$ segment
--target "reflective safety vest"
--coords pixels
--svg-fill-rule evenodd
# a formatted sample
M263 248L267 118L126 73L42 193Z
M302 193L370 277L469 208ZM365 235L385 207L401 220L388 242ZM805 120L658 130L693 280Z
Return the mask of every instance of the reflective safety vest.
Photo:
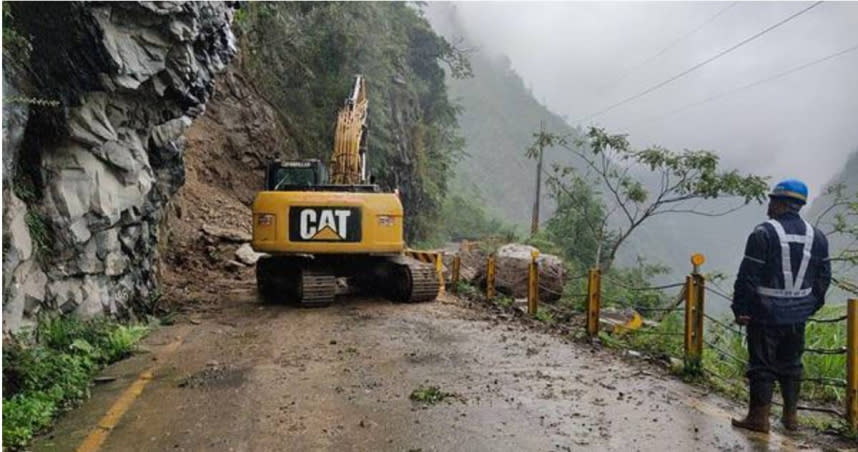
M814 236L814 229L808 222L804 221L806 230L804 235L787 234L781 224L775 220L768 220L767 223L771 225L776 232L781 250L781 259L784 288L757 287L757 293L762 296L774 298L792 299L808 297L812 292L812 284L805 285L805 276L810 262ZM797 274L793 277L790 247L790 243L802 243L802 258Z

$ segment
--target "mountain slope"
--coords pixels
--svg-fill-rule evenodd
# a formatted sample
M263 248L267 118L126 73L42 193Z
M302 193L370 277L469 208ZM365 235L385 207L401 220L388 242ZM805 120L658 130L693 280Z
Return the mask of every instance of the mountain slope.
M426 15L434 28L451 42L459 42L460 47L470 47L469 57L473 71L473 77L465 79L447 79L450 95L462 109L459 122L465 141L465 156L455 167L457 189L472 194L479 194L485 201L490 211L517 225L530 225L535 192L535 161L525 158L525 150L533 141L533 133L538 131L541 125L547 130L559 134L576 135L576 131L559 116L551 112L534 98L520 77L511 67L509 59L502 55L494 55L482 49L476 48L459 22L455 4L433 3L426 10ZM545 169L563 157L562 149L547 149L545 153ZM553 204L547 191L543 188L541 220L547 220Z

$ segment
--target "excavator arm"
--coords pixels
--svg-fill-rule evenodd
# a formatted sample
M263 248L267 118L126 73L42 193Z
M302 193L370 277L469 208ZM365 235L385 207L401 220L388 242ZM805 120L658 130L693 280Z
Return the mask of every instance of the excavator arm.
M334 141L334 147L330 163L331 183L345 185L366 184L366 145L368 102L365 79L360 75L356 75L352 91L338 115Z

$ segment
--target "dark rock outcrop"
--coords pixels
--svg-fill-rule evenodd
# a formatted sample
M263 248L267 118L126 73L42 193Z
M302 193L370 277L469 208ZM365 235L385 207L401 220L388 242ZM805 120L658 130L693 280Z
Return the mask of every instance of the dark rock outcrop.
M26 73L29 95L59 101L59 107L4 104L4 275L3 331L14 331L44 309L89 315L128 313L157 299L157 247L165 205L184 182L183 133L202 112L213 91L215 75L226 67L236 51L230 26L233 11L231 4L195 2L39 3L13 3L14 18L33 46ZM22 85L4 71L4 86L7 95Z

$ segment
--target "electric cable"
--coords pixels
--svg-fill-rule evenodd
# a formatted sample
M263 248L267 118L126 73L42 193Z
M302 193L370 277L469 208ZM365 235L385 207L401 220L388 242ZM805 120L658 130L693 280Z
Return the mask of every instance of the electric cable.
M734 88L692 103L683 106L658 116L638 121L633 122L629 125L637 125L649 123L663 119L684 111L748 89L782 78L794 73L838 57L853 51L858 50L858 43L848 48L815 60L800 65L787 70L742 86Z
M596 112L579 119L574 123L580 123L602 115L612 110L642 97L667 85L722 57L747 44L802 15L814 8L820 5L823 1L818 1L803 9L774 24L728 48L685 70L636 94L608 106Z
M616 85L638 70L652 62L687 38L703 29L707 25L722 15L737 4L738 2L734 1L721 9L696 28L684 34L645 60L629 69L621 76L612 82L611 85Z

